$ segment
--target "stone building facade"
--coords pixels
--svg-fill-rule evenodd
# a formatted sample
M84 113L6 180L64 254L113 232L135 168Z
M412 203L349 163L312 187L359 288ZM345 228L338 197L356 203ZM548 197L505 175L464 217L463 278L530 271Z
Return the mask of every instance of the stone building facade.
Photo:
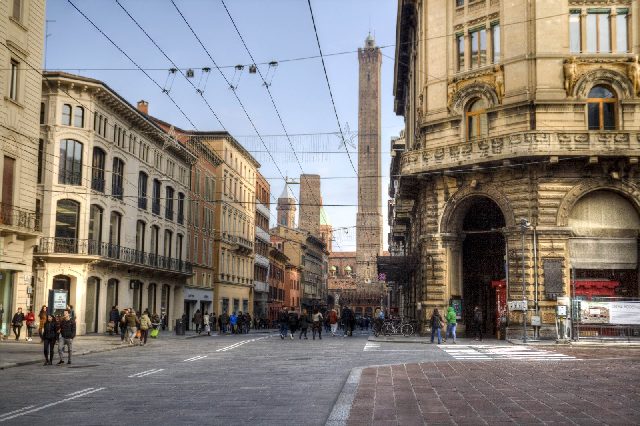
M638 164L640 149L640 9L637 1L560 0L551 2L484 0L468 1L398 0L398 11L394 92L396 113L405 117L405 152L397 152L397 183L390 189L393 199L392 244L402 248L408 270L403 301L407 313L426 321L435 307L441 309L452 303L460 307L462 329L470 323L474 306L480 306L485 316L486 332L496 333L501 318L506 318L508 336L522 337L522 311L508 309L507 301L527 301L527 323L540 318L539 336L555 337L556 306L560 297L581 297L581 291L596 280L613 282L616 297L638 298L638 231L640 227L640 198Z
M271 243L269 231L270 203L270 186L267 180L257 171L256 186L255 225L255 247L254 270L254 316L260 318L266 318L269 292L268 276L269 272L269 254L271 247Z
M16 308L21 306L24 311L33 305L32 253L41 233L41 216L36 199L36 185L39 178L37 167L39 152L39 114L41 117L41 73L44 41L45 7L42 1L8 1L0 3L0 63L4 71L0 75L0 334L10 333L9 323Z
M151 120L101 81L60 72L44 72L42 85L43 115L41 129L41 154L36 162L41 178L38 185L37 200L47 214L43 216L43 235L34 255L35 305L51 305L50 290L64 292L67 303L73 305L76 313L79 334L105 331L112 305L131 307L138 312L147 309L164 317L170 329L174 319L182 316L185 283L194 270L187 260L187 227L184 220L189 184L189 171L195 156L169 136ZM55 304L52 309L60 311Z
M321 209L322 207L321 184L320 175L302 174L300 177L300 199L299 221L298 228L306 231L316 236L320 236Z
M381 80L380 75L382 60L382 56L380 48L376 46L374 38L369 34L365 41L365 46L358 49L359 69L358 126L358 208L356 220L356 251L358 270L357 281L365 283L377 282L376 257L382 254L383 245L382 240L383 223L382 208L381 137Z

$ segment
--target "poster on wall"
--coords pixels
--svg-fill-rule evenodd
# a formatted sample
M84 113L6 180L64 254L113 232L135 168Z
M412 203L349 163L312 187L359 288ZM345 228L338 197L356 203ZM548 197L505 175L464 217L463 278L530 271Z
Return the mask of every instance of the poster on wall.
M580 301L580 322L583 324L601 324L624 325L640 325L640 302L606 302Z

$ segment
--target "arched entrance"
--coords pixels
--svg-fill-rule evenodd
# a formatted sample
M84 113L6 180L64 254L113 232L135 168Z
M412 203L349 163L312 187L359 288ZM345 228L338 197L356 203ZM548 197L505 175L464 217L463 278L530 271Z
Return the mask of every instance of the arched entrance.
M492 287L492 281L497 281L505 278L505 239L503 232L505 225L505 218L500 208L494 201L487 197L475 197L465 202L465 208L458 213L462 215L459 232L462 239L461 256L462 272L461 276L462 284L462 320L465 325L467 338L472 336L473 313L476 305L481 308L484 320L484 333L488 335L495 335L496 313L496 289Z

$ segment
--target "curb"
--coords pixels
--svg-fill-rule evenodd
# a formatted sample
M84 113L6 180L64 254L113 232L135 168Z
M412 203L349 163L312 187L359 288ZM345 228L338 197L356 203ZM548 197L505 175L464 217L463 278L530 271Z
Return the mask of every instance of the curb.
M342 388L342 389L335 402L332 410L325 424L331 426L341 426L346 425L359 383L362 371L365 367L358 367L352 369Z

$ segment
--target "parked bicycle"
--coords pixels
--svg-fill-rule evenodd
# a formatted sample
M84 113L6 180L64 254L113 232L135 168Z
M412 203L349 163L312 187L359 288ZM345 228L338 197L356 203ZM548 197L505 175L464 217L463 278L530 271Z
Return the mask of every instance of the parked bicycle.
M413 335L415 333L415 329L414 325L410 321L403 319L393 319L391 320L386 320L382 326L382 332L386 335L401 334L406 337Z

